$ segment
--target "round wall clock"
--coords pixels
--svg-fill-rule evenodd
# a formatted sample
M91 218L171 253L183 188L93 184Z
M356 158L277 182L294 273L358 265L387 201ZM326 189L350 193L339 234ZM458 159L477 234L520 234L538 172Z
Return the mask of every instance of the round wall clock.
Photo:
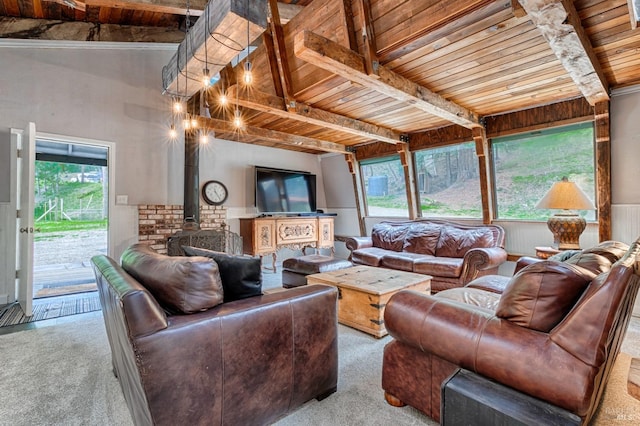
M204 183L202 187L202 195L204 200L207 204L214 205L219 205L223 204L226 200L228 196L228 191L225 185L217 180L211 180Z

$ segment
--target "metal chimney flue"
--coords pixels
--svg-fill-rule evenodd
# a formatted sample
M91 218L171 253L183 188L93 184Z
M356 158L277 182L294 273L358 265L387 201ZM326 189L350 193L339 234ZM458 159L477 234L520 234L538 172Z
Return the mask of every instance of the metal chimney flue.
M185 155L184 178L184 215L183 230L200 230L199 205L199 146L196 131L185 131Z

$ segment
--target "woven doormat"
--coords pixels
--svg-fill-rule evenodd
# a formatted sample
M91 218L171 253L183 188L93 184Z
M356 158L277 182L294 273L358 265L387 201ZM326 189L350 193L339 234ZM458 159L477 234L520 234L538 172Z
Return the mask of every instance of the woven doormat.
M58 297L50 299L43 299L34 301L33 310L33 315L27 317L17 303L0 312L0 327L8 326L72 315L101 310L100 302L97 290L80 296L68 297Z

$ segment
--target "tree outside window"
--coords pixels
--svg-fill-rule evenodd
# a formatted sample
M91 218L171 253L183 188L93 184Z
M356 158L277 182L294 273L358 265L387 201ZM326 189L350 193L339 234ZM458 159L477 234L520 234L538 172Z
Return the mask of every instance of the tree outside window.
M458 217L477 218L482 217L482 204L478 165L478 160L473 142L443 147L418 151L415 154L416 180L420 197L420 206L423 217Z

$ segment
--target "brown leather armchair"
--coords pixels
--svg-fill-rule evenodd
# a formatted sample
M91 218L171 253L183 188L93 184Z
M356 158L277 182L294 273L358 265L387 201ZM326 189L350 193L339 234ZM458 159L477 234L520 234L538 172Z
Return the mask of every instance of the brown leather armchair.
M216 268L213 260L203 257L170 257L146 253L145 259L131 257L127 260L145 265L132 271L136 279L113 260L105 256L95 256L92 260L97 280L106 328L112 353L113 370L118 378L133 419L136 425L217 424L245 425L270 423L312 398L322 399L337 390L337 342L336 289L328 286L309 286L221 303L223 297L213 294L220 289L219 283L208 279ZM194 313L167 314L151 291L137 279L145 279L151 289L157 284L178 284L181 302L171 308L187 308ZM160 298L173 297L165 290Z
M409 291L399 292L390 299L385 312L385 325L394 340L385 347L383 364L382 385L388 402L394 405L410 404L436 420L440 420L441 384L460 367L573 413L588 423L596 410L628 325L639 286L640 241L636 241L619 260L612 264L599 248L590 253L586 251L565 262L549 261L538 262L524 268L510 279L483 277L461 288L447 290L431 296ZM628 247L618 242L612 251L608 241L607 254L619 253L621 247Z

